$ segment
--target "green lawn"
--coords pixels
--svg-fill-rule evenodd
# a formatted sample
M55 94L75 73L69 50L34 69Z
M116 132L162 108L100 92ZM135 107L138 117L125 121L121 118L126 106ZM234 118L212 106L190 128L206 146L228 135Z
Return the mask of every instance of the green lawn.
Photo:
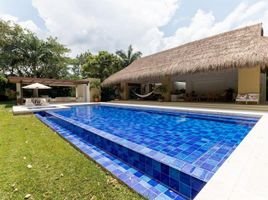
M108 173L103 170L96 164L74 148L54 132L43 124L33 115L17 116L13 116L11 109L11 104L0 104L0 195L1 199L23 199L28 193L32 196L28 199L121 199L143 199L140 196L132 191L126 186L122 184L115 179ZM31 164L32 168L26 166Z

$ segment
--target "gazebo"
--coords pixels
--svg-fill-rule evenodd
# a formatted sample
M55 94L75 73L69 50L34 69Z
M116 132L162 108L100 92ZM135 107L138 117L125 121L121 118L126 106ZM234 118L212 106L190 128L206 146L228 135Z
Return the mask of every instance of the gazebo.
M88 78L90 79L76 80L67 80L57 79L41 78L23 77L19 77L9 76L8 79L9 83L13 83L16 84L17 99L18 101L23 98L23 91L22 87L29 84L38 83L46 85L51 87L56 86L70 87L74 87L76 92L76 96L75 98L82 102L89 102L93 100L93 95L100 92L101 91L91 90L90 87L90 83L94 81L96 81L96 79Z

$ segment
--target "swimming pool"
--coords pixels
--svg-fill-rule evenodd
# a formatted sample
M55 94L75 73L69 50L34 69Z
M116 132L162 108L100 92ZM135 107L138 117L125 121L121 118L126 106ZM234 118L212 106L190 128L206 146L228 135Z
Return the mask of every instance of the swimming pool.
M74 106L68 109L53 111L48 111L41 115L64 127L68 127L73 133L78 135L92 144L97 146L129 164L135 168L147 174L180 194L187 199L193 199L198 192L213 175L239 144L254 126L260 117L215 114L180 111L172 111L144 108L143 109L137 108L117 107L102 105L89 105L87 106Z

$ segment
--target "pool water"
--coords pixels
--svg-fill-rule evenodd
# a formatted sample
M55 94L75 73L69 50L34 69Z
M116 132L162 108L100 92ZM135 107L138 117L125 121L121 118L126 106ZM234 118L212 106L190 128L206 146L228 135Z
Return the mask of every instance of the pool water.
M154 110L138 109L115 107L100 105L91 105L89 106L75 106L68 109L53 111L49 111L59 115L93 127L140 145L144 146L190 164L191 167L197 167L210 172L214 174L221 165L249 132L258 120L258 117L246 117L236 116L198 113L180 112L169 112Z
M63 137L105 168L113 173L116 177L147 198L152 199L183 199L192 200L210 179L250 131L260 118L260 116L231 115L205 112L193 112L182 110L129 106L120 106L104 104L92 105L74 106L66 109L41 112L36 113L36 116ZM102 153L97 155L94 149L96 148Z

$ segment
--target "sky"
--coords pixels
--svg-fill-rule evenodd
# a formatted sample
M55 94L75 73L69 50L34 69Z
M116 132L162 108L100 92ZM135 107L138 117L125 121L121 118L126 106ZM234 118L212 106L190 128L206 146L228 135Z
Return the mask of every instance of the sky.
M141 51L143 55L147 55L170 48L178 46L182 44L241 27L263 22L264 34L268 36L268 0L0 0L0 19L8 21L12 21L34 32L40 37L44 39L49 36L57 37L59 41L71 50L71 57L88 50L94 53L103 50L114 52L121 49L125 50L131 43L135 50Z

